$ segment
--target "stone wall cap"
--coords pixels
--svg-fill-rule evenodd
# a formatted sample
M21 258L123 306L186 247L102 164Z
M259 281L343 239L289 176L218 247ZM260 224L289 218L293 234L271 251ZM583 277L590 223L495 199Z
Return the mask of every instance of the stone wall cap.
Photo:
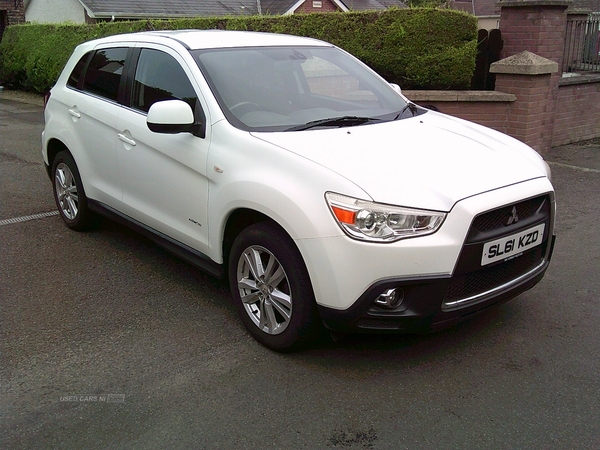
M524 6L522 7L531 6L570 6L573 2L573 0L499 0L496 4L500 6L515 7Z
M570 8L566 11L568 16L580 15L584 16L588 16L594 12L590 9L579 9L575 8L571 9Z
M567 73L562 75L561 79L559 81L559 86L577 85L579 84L600 83L600 73L586 73L582 74L578 73Z
M558 64L555 62L528 51L524 51L514 55L493 63L490 68L490 73L522 74L523 75L540 75L558 72Z
M446 91L434 90L402 90L403 94L412 101L417 102L504 102L514 102L516 98L515 94L506 93L495 91L464 91L450 90Z

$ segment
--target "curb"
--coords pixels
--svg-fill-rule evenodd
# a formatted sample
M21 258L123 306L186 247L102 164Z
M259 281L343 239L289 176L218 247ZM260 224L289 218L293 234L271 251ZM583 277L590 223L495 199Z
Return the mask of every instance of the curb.
M25 103L44 107L44 100L43 95L29 92L11 90L7 90L0 85L0 99L3 99Z

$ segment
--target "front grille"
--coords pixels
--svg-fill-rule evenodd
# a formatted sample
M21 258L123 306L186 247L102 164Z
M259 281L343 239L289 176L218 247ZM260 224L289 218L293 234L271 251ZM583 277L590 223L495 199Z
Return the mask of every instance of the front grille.
M450 310L465 307L483 300L495 291L501 290L505 286L531 272L543 263L549 239L551 219L551 200L548 194L508 205L480 214L473 221L442 304L442 309ZM481 261L484 244L491 241L517 233L541 224L545 222L544 240L542 244L525 252L519 256L481 267ZM508 225L507 219L514 216L515 211L518 218Z
M548 217L550 213L550 201L548 196L542 196L523 201L518 203L509 205L487 212L476 217L473 222L467 238L467 242L472 242L480 233L488 233L492 231L497 230L503 233L507 232L506 220L512 215L513 207L516 209L516 213L519 219L515 226L520 223L528 222L532 219L537 220L536 216Z
M492 290L505 284L529 272L539 265L543 257L544 244L535 248L516 258L492 267L486 267L476 271L453 277L446 293L444 302L448 303L467 298Z

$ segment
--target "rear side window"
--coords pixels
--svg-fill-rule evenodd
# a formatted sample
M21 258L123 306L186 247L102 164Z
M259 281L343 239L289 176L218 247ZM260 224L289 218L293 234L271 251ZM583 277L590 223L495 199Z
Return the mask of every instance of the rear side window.
M91 52L88 52L80 59L74 68L69 77L67 81L67 85L74 88L77 88L80 79L86 63L89 59Z
M82 90L115 101L117 101L119 86L128 48L112 48L97 50L91 60L86 73Z
M194 112L197 101L197 95L187 75L179 63L170 55L161 51L152 49L142 49L139 57L134 80L132 104L133 108L147 112L152 104L158 101L177 99L187 102Z

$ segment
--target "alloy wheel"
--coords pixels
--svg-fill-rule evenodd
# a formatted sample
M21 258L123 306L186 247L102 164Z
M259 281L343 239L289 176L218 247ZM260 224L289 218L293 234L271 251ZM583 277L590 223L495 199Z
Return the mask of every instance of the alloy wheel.
M247 248L241 255L238 262L237 271L238 288L245 311L257 327L267 334L274 335L282 333L289 325L292 314L292 298L289 280L280 262L271 252L262 246L255 245Z
M79 202L78 191L74 175L68 166L64 163L60 163L56 168L55 175L55 185L58 203L62 214L69 220L75 220L79 211Z

